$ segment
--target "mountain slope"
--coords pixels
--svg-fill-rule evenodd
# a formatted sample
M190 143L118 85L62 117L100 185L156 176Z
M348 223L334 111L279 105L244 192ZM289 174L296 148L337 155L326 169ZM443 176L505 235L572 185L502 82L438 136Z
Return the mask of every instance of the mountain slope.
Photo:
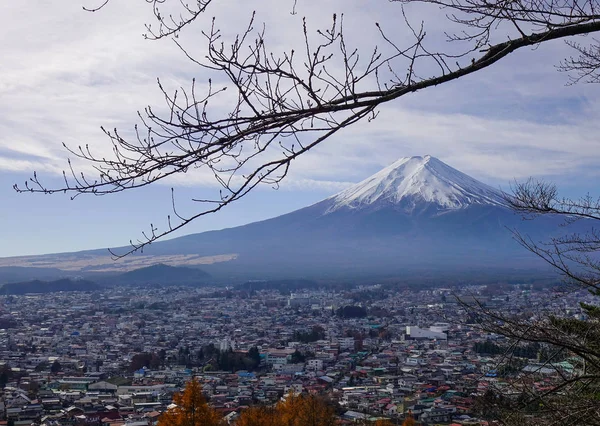
M450 271L531 269L542 267L541 262L514 241L510 229L517 229L537 240L566 229L557 227L562 220L551 217L543 217L534 221L524 221L505 206L501 193L430 156L401 159L374 175L340 193L313 205L278 217L234 228L201 233L155 243L145 249L144 253L131 256L131 260L144 256L180 257L229 255L226 261L201 266L216 279L261 279L334 276L339 277L407 275L419 271L435 271L446 274ZM74 254L84 259L107 255L103 249ZM52 259L60 259L60 255L54 255Z
M63 277L69 275L64 271L55 268L35 267L3 266L0 266L0 284L18 282L36 279L39 280L51 280Z
M402 158L374 175L344 191L330 198L332 205L327 212L333 212L342 208L381 208L387 206L395 206L408 213L412 213L420 205L427 204L429 208L433 207L442 210L465 208L474 205L492 205L503 206L505 203L500 193L492 188L460 172L437 159L428 155L424 157L414 157Z
M326 274L340 276L399 274L421 269L445 271L451 270L500 268L505 270L543 267L542 263L515 242L510 230L516 229L540 240L557 231L560 219L544 217L534 221L524 221L506 206L501 193L430 156L401 159L373 176L340 193L311 206L271 219L234 228L191 235L152 245L152 252L157 254L194 253L205 255L224 253L237 253L236 259L225 263L215 263L204 268L214 276L255 278L292 276L317 277Z

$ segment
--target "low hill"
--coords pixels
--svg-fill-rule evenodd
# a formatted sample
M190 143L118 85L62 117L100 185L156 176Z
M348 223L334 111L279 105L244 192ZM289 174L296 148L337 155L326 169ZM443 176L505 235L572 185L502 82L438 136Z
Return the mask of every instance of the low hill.
M200 269L185 267L176 267L163 264L157 264L151 266L134 270L111 278L111 283L118 285L145 285L149 284L168 285L198 285L203 284L210 280L211 276L206 272Z
M44 281L36 280L24 282L4 284L0 289L0 294L9 295L21 295L31 293L48 293L64 291L90 291L99 289L102 287L92 281L84 280L79 280L62 279L54 281Z

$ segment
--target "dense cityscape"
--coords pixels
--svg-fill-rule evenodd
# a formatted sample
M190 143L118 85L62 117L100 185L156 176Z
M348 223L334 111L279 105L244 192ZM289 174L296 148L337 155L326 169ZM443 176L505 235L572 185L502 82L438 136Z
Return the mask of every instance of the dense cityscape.
M562 371L573 371L573 365L563 359L558 370L542 364L540 348L523 353L519 372L502 372L498 367L502 363L504 338L478 328L472 310L464 305L474 301L507 314L551 312L580 319L582 314L579 302L587 300L586 292L556 293L539 284L476 286L429 289L398 289L375 284L340 290L299 290L293 293L275 290L233 289L201 287L114 288L97 291L2 296L0 300L2 329L0 336L0 384L4 386L0 410L1 424L19 425L42 424L46 425L79 424L142 426L153 425L172 402L173 394L181 390L193 376L199 381L210 405L231 425L248 406L273 404L291 392L324 395L334 406L340 424L388 419L394 424L401 424L407 413L422 424L484 425L489 422L477 403L489 386L516 381L521 371L533 372L532 388L546 388Z

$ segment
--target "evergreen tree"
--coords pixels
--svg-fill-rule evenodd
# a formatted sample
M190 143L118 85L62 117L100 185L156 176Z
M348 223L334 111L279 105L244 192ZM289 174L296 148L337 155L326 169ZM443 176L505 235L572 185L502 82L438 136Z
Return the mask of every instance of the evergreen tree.
M51 373L55 374L61 371L62 371L62 365L57 361L59 360L55 360L51 366L50 369Z
M600 308L598 304L600 300L600 233L594 227L600 220L600 200L595 200L588 196L578 200L558 198L555 185L530 180L515 187L514 194L506 198L513 208L527 216L546 215L561 216L565 218L565 235L543 243L536 242L527 236L515 232L515 237L525 248L538 256L562 274L565 280L566 290L586 290L598 300L594 304L580 303L578 315L559 315L542 309L533 316L531 312L509 317L503 313L490 310L481 305L472 307L482 327L486 330L505 336L513 343L512 350L507 352L504 367L509 367L520 347L528 348L527 356L532 357L531 351L535 351L540 365L527 371L519 371L519 380L507 382L510 387L504 389L491 387L483 400L483 411L492 412L507 424L524 424L600 425ZM532 386L540 377L542 370L547 376L543 387ZM505 398L506 390L510 394L520 393L518 398ZM576 231L568 233L568 227L576 223Z
M4 388L9 381L10 381L13 376L13 374L12 370L9 365L5 365L0 368L0 388Z
M261 361L259 349L255 346L252 346L248 352L248 358L251 360L253 369L255 369L259 367Z

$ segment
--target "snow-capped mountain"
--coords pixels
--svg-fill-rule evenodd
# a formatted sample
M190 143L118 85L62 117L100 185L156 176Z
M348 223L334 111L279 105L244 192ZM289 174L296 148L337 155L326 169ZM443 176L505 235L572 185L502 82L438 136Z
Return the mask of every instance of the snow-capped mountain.
M396 206L401 210L411 213L420 206L427 205L441 211L465 208L474 204L503 206L505 204L500 192L449 166L436 158L427 155L423 157L410 157L402 158L374 175L328 199L331 203L328 213L341 209L375 209Z
M206 232L154 243L137 256L153 256L174 266L189 265L192 259L223 259L211 264L202 264L202 268L214 277L245 279L312 277L319 278L330 276L349 278L361 277L415 275L415 271L438 274L459 273L467 270L485 273L492 269L507 271L539 267L541 262L514 241L510 229L517 229L539 241L556 232L565 232L565 228L559 228L560 219L546 217L532 221L524 221L505 206L500 192L430 156L403 158L363 181L314 205L274 218L234 228ZM99 262L100 257L108 257L105 249L86 252L32 257L32 265L40 264L60 268L60 258L73 264L75 258L86 272L110 269L111 264Z

